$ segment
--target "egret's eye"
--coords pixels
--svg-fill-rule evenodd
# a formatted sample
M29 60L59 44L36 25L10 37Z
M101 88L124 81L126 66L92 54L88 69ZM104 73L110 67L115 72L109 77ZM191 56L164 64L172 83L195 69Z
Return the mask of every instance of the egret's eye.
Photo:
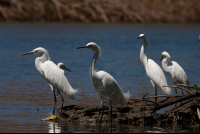
M91 47L93 45L87 45L87 47Z

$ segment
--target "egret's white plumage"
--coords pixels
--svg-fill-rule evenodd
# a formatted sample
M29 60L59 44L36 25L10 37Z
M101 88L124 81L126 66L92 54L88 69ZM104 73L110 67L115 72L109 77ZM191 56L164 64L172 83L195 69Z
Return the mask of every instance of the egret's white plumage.
M183 69L177 62L173 61L170 62L171 58L169 54L168 53L164 51L162 54L162 59L161 57L162 63L162 67L165 72L170 75L173 80L174 84L182 84L189 85L189 81L185 72Z
M92 50L93 50L93 56L90 67L90 76L94 87L98 94L99 95L102 106L105 105L110 105L110 103L113 105L120 105L124 106L126 104L130 97L130 93L129 92L125 93L123 93L120 87L117 82L111 75L104 71L96 71L96 68L95 70L97 60L101 57L101 50L99 46L95 43L94 42L90 42L86 46L77 48L75 49L82 48L88 48Z
M61 62L56 65L60 68L60 69L63 74L65 73L64 69L65 69L71 72L70 70L65 67L64 63ZM53 88L50 83L51 90L53 90Z
M148 59L145 52L146 52L146 49L148 45L144 34L140 34L138 38L138 39L142 39L144 43L144 45L142 45L140 53L140 59L146 71L147 76L149 77L150 81L151 82L153 87L154 87L155 94L157 95L157 87L160 87L165 94L170 95L172 90L168 87L163 87L161 86L166 86L168 85L167 82L166 78L162 70L157 63L155 63L152 59Z
M22 55L33 54L39 54L40 56L35 59L35 65L37 70L42 77L44 77L47 82L53 87L54 91L54 97L56 101L55 94L55 89L58 89L56 90L61 91L66 94L72 99L75 99L75 93L79 92L78 91L72 88L65 76L61 70L56 64L51 61L50 60L49 54L48 54L47 50L41 47L39 47L30 52L22 54ZM55 110L54 108L53 117L54 115ZM62 110L62 107L61 108Z

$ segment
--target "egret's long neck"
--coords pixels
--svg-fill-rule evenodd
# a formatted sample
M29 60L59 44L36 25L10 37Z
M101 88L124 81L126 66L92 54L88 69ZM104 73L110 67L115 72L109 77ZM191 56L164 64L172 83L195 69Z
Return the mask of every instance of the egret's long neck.
M143 39L144 45L142 45L140 53L140 59L145 69L146 71L147 69L147 57L145 51L146 53L146 47L148 46L145 36Z
M90 74L92 79L92 75L93 77L96 73L96 70L95 69L97 60L100 58L101 54L100 48L96 48L98 49L93 50L93 56L90 67Z
M171 66L169 65L170 59L169 57L165 57L162 61L162 67L164 71L170 75L172 74L170 74Z
M41 56L36 58L35 60L35 64L36 68L41 75L43 76L43 70L42 72L41 66L46 60L50 60L49 54L47 53L43 53Z
M145 37L143 37L144 47L146 51L146 48L148 45L147 41Z

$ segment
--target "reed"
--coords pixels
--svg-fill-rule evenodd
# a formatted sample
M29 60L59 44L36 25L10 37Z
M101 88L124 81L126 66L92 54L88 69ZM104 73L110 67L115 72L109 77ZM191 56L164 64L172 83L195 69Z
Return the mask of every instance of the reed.
M23 21L46 22L78 22L91 23L95 22L114 23L200 23L200 6L199 8L200 2L199 0L0 0L0 21Z

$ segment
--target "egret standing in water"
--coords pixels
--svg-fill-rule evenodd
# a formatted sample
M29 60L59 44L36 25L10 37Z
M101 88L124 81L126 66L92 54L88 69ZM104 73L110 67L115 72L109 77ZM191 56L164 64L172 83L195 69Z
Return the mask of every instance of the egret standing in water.
M123 93L120 87L117 82L111 75L104 71L96 71L96 68L95 70L97 60L101 57L101 50L99 46L95 43L94 42L91 42L86 45L87 46L79 47L78 47L75 49L86 48L93 50L93 56L90 67L90 75L93 85L97 92L100 97L100 101L102 106L102 114L99 122L101 122L103 115L104 110L103 109L103 105L109 105L111 109L111 123L112 121L112 106L120 105L122 106L126 105L126 104L130 98L130 94L129 92L125 93Z
M183 69L177 62L173 61L170 62L171 57L170 56L167 52L164 51L162 54L162 56L160 60L161 61L162 59L162 67L165 72L170 75L173 80L175 86L175 84L182 84L189 85L189 81L185 72ZM175 87L175 92L177 96L177 90ZM184 96L183 90L182 88L182 93ZM186 88L189 90L190 90L190 88Z
M147 42L147 41L144 34L140 34L138 38L136 39L142 39L144 43L144 46L142 45L140 53L140 59L146 71L147 76L148 76L153 87L155 92L155 95L157 95L157 87L160 87L165 94L170 95L172 90L168 87L163 87L161 86L166 86L168 85L166 79L166 78L162 70L157 63L156 63L151 59L147 59L146 53L146 49L148 45ZM155 102L157 102L157 98L155 98Z
M53 113L52 117L44 119L45 120L49 120L56 119L55 113L56 103L56 99L55 90L57 89L58 92L62 91L63 92L68 95L68 97L74 100L75 98L75 93L79 92L71 87L71 86L63 73L63 72L56 64L51 61L50 60L49 54L48 54L47 50L41 47L39 47L33 50L33 51L22 54L20 55L35 54L39 54L40 56L35 59L35 65L37 70L42 77L44 77L47 82L53 87L54 95L54 106ZM63 105L64 98L62 101L62 105ZM62 106L61 107L61 115L62 113ZM60 92L59 94L61 95ZM61 97L63 98L62 95Z

